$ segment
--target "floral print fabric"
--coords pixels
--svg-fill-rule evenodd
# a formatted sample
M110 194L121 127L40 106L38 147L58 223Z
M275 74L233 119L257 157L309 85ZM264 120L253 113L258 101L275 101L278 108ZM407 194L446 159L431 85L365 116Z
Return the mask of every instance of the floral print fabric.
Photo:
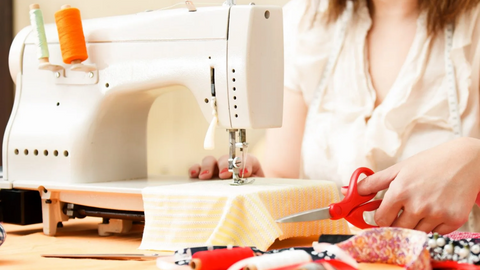
M342 249L347 252L358 262L375 262L399 265L403 266L407 269L411 270L418 269L430 270L431 268L429 251L427 249L428 237L426 233L414 230L395 228L376 228L366 230L346 241L336 244Z

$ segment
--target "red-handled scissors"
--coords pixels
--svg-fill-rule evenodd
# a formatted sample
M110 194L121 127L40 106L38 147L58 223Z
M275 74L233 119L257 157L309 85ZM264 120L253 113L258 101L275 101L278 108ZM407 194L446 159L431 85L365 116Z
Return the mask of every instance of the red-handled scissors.
M311 221L327 219L337 220L338 219L344 218L353 225L361 229L371 228L376 227L365 222L363 215L364 212L372 211L378 209L381 203L381 200L369 201L375 197L376 193L365 196L358 195L357 185L358 179L361 174L364 174L368 176L372 175L374 172L368 168L360 167L354 171L351 177L347 193L344 199L340 202L331 204L327 207L302 212L278 219L275 221L280 223L293 222Z

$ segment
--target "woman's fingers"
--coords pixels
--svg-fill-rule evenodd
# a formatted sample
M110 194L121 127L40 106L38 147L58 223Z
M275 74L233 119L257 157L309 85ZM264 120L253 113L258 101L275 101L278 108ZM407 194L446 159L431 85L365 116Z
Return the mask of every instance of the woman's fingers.
M397 218L399 214L403 207L403 205L401 202L393 200L389 200L388 195L388 190L384 198L381 203L380 206L375 213L374 217L376 225L383 227L392 226L392 225ZM418 222L418 219L416 223L415 221L415 226Z
M232 172L229 171L228 166L228 155L223 155L218 159L219 177L222 179L228 179L232 178Z
M210 179L218 177L221 179L232 179L232 173L229 169L229 159L228 155L223 155L218 160L212 156L208 156L203 159L201 165L197 164L190 167L188 173L191 178L197 178L203 180ZM258 160L255 156L251 155L246 155L243 162L239 158L237 164L239 171L239 177L243 178L252 177L265 177L261 166Z
M264 173L258 160L255 156L251 155L247 155L243 158L245 159L242 163L242 159L237 165L239 170L239 177L243 178L259 176L257 177L264 177ZM228 156L226 155L219 158L218 162L219 172L220 170L219 176L223 179L227 179L232 177L232 172L228 172Z
M198 176L199 179L204 180L211 179L215 176L218 175L218 170L217 161L215 157L211 156L206 156L202 161L200 172Z
M441 225L441 221L432 219L424 218L426 219L422 219L414 228L416 230L422 231L428 233L432 232L434 229L440 225Z
M252 163L251 161L252 167L251 165L252 176L261 177L265 177L265 175L262 168L260 163L258 159L254 156L251 156L248 158L252 159Z
M201 167L199 164L195 164L191 166L188 171L189 173L189 177L192 178L198 178L198 177L200 173Z
M432 232L436 232L442 235L450 233L458 229L460 227L456 225L451 225L443 223L432 229Z
M376 193L389 187L391 182L395 179L401 167L398 165L394 165L382 171L377 172L373 174L358 182L358 193L363 196L371 194Z
M255 156L251 155L246 155L244 163L246 164L244 166L243 163L240 163L239 171L239 175L241 178L254 177L264 177L264 175L263 170L259 161Z
M241 178L245 178L250 177L254 174L252 163L257 162L258 162L254 156L246 155L245 156L243 161L242 159L239 165L239 177Z
M393 227L398 227L412 229L416 227L421 221L423 217L417 214L407 211L403 211L393 222L391 225ZM439 223L435 224L436 225Z

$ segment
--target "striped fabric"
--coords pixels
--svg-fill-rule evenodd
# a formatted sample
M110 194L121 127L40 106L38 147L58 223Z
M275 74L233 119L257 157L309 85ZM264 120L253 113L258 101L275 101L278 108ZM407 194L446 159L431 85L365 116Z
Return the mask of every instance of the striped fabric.
M273 179L259 178L252 184L241 186L230 186L231 181L224 180L206 181L177 185L154 187L148 187L143 190L143 195L145 214L145 227L142 242L140 249L159 250L176 250L181 248L208 245L253 246L265 251L277 238L281 240L294 237L306 237L319 235L323 233L336 234L349 234L348 224L343 220L334 221L330 220L296 223L288 223L276 224L275 219L302 211L323 207L340 200L340 196L335 183L324 181L288 179Z

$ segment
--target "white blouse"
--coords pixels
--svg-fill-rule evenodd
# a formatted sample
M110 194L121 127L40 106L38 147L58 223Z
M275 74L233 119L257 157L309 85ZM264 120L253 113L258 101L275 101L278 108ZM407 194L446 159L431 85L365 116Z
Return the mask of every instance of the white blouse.
M341 20L328 24L323 17L328 6L328 0L292 0L284 8L285 54L285 87L293 91L300 91L311 111L308 117L302 148L303 173L305 178L335 181L340 186L347 185L351 174L357 167L368 167L375 171L379 171L420 152L455 138L452 123L453 116L449 107L448 90L449 85L445 58L448 54L453 63L455 83L458 102L458 112L461 116L461 132L463 136L480 138L480 102L479 98L480 68L480 5L460 17L455 24L450 52L446 43L445 32L439 31L435 36L427 35L425 14L419 15L415 38L405 61L393 85L382 103L375 108L376 95L371 82L366 54L366 37L372 23L365 0L361 0L360 6L346 23ZM470 215L471 221L461 229L480 231L480 210L476 205L473 210L479 214ZM340 48L330 74L325 74L329 57L334 53L336 48ZM344 40L339 42L336 36L336 27L345 23ZM325 76L325 90L318 88ZM317 104L311 103L316 94L320 100Z

